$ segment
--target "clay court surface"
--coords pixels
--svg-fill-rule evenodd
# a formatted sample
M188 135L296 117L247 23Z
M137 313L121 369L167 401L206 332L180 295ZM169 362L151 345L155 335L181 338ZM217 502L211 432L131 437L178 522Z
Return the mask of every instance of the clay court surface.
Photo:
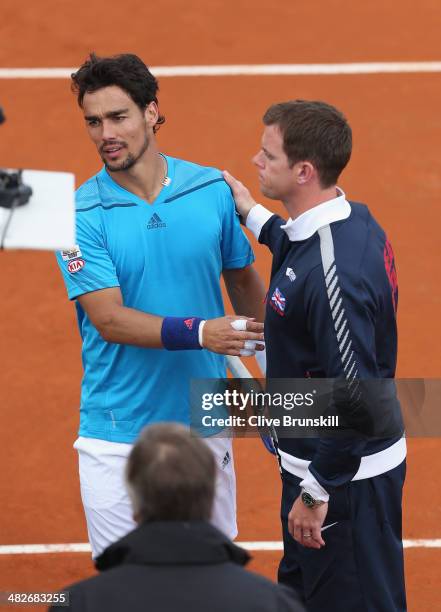
M397 258L400 294L399 315L399 377L440 377L440 355L439 228L441 219L439 159L441 74L394 74L308 76L162 77L159 103L168 120L158 135L161 148L167 154L231 170L258 195L257 178L249 159L259 147L262 113L271 102L294 98L325 99L345 111L354 131L354 155L340 183L350 198L367 203L390 237ZM233 64L330 63L440 60L441 8L438 1L355 2L332 0L306 3L284 0L273 4L249 0L199 2L174 0L143 3L127 0L114 9L104 1L34 0L18 4L12 0L2 0L0 7L0 68L76 67L92 49L103 55L126 51L137 52L150 66ZM81 372L80 347L73 306L69 303L52 252L0 252L1 305L0 322L0 396L2 420L0 545L87 542L72 444L76 435ZM99 164L66 79L0 79L0 102L9 121L0 128L0 166L75 172L77 185L96 172ZM278 516L280 485L276 465L257 440L236 440L240 541L277 541L281 538ZM404 504L404 538L433 540L441 538L440 443L439 438L409 439L408 473ZM94 572L88 553L0 555L0 590L52 591ZM416 547L405 550L409 611L441 610L440 580L441 548ZM274 579L280 552L253 552L252 569ZM268 279L270 260L264 249L256 245L257 268ZM271 202L269 207L281 213L281 205Z

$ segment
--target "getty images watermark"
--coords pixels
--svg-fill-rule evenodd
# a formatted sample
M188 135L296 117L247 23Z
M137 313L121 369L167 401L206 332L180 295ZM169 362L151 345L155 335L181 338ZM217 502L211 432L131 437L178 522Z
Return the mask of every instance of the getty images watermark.
M318 437L376 439L402 436L405 430L407 436L441 436L441 379L324 379L311 377L303 379L192 379L190 388L191 429L200 436L257 436L262 434L262 429L275 428L279 438L297 438Z
M308 417L300 417L293 414L282 414L278 416L270 416L272 410L290 412L298 408L310 408L314 406L314 401L317 394L316 390L304 393L299 392L271 393L256 391L252 388L248 391L239 391L235 389L226 389L221 392L203 393L201 399L201 409L211 414L201 414L201 423L203 427L214 428L245 428L284 427L323 428L339 428L339 416L335 415ZM227 409L229 414L223 413L222 409ZM220 409L223 414L218 414Z

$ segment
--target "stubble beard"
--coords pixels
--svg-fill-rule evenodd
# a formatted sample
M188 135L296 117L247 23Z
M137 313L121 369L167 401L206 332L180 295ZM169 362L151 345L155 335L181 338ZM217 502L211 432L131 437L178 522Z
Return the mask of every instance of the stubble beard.
M104 159L103 160L106 169L112 172L126 171L133 167L144 154L148 149L150 144L150 140L146 132L144 142L139 152L135 155L132 153L128 153L127 157L123 161L116 165L112 165Z

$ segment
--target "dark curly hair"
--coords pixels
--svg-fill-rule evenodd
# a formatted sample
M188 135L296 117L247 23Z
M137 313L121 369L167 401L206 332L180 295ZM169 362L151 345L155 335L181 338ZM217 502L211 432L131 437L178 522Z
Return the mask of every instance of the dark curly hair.
M83 107L83 99L85 94L94 92L102 88L114 85L119 87L127 93L142 111L152 102L158 104L157 95L159 88L157 80L138 56L126 53L110 57L98 57L95 53L91 53L89 57L76 72L71 74L71 89L77 96L79 106ZM159 115L158 120L154 128L155 133L165 121L164 115Z

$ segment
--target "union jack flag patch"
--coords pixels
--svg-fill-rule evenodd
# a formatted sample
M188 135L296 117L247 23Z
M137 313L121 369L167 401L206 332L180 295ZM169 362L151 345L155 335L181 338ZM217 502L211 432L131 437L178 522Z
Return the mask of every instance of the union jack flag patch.
M280 288L276 288L272 295L271 300L271 304L274 309L279 314L284 317L284 312L286 304L286 299L282 293L279 289Z

